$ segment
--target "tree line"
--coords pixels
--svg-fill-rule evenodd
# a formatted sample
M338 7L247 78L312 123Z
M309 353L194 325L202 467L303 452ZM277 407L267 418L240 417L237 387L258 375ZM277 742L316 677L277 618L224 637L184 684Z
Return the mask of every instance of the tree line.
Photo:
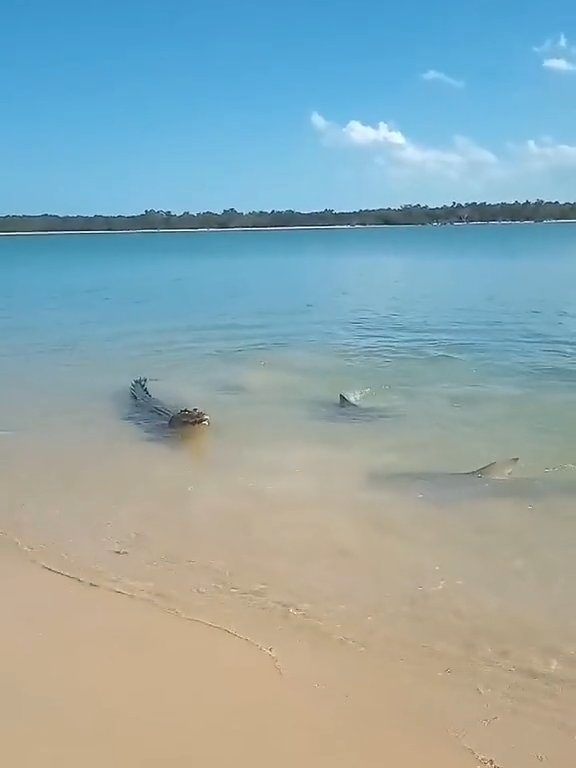
M149 209L140 214L108 216L101 215L83 216L62 216L49 214L33 215L0 215L0 232L57 232L149 230L212 229L287 227L409 225L434 225L499 222L532 222L576 220L576 203L536 200L532 201L505 203L454 203L444 206L406 205L396 208L367 209L354 211L337 211L330 209L313 212L301 212L293 210L283 210L240 212L232 208L220 212L176 213L166 210Z

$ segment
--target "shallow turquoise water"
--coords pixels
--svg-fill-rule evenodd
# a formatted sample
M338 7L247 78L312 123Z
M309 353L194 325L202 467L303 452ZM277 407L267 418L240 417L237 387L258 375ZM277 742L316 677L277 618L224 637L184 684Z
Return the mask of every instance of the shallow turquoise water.
M196 354L215 354L318 344L374 366L401 357L451 355L471 363L505 364L519 376L534 372L558 382L575 375L571 344L576 309L574 292L576 228L569 224L547 225L258 232L233 232L2 238L0 245L0 302L3 325L2 354L58 353L63 361L73 359L71 353L89 349L90 353L118 357L128 350L135 357L149 352L173 359L187 350Z
M386 429L408 443L414 429L434 434L434 451L441 467L444 452L449 466L458 454L480 464L491 458L496 444L525 460L528 473L575 460L572 444L576 361L573 353L576 322L576 226L547 225L338 230L18 237L0 239L0 356L10 408L0 411L2 429L23 428L27 416L14 410L25 396L32 414L40 387L64 398L70 414L89 396L96 411L135 374L156 378L187 400L200 398L215 415L240 407L230 396L235 393L256 422L265 399L281 422L288 410L292 425L317 415L342 390L367 390L365 401L398 416ZM275 367L269 387L250 398L246 382L260 362ZM421 461L431 465L422 434L399 463L420 465L419 443L423 442ZM475 448L469 451L470 432L474 432Z
M576 453L576 226L565 224L386 229L0 237L0 480L3 488L2 529L88 570L147 585L210 615L221 596L272 611L283 609L375 649L393 648L391 637L446 654L445 667L459 661L471 681L487 675L505 700L515 688L499 677L507 667L522 671L523 695L548 707L548 685L576 691L576 620L573 613ZM132 376L147 375L154 393L178 405L203 407L213 422L199 446L177 446L135 417L126 391ZM507 456L521 456L517 482L469 486L438 479L422 486L420 472L467 470ZM356 419L336 406L341 390L362 395ZM394 485L394 474L414 471L414 480ZM109 550L119 542L131 555L118 559ZM565 711L555 699L549 711ZM572 707L559 716L565 726Z

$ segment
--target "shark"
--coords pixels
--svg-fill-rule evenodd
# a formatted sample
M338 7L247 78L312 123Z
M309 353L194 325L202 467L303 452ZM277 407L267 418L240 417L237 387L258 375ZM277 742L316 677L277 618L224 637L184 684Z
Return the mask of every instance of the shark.
M347 393L340 392L338 398L337 407L333 407L333 417L344 418L352 422L365 421L374 421L388 419L395 417L399 415L393 408L376 405L364 404L361 399L371 390L367 389L362 391Z
M534 481L529 478L512 479L512 475L519 462L518 456L501 460L496 460L473 470L461 472L411 472L392 474L387 474L380 471L370 473L368 479L370 484L389 489L399 489L411 495L415 494L420 498L445 502L458 501L463 498L491 496L525 496L536 490Z
M519 457L515 457L499 461L494 461L482 467L471 471L460 473L448 473L452 476L477 477L475 478L494 480L507 480L511 475L513 471L516 467L519 461Z
M410 497L416 496L420 499L433 503L448 504L459 504L467 500L514 499L525 502L529 508L545 503L548 510L556 503L565 504L567 500L576 499L576 474L568 470L575 468L570 464L545 470L542 475L531 477L512 477L519 462L518 457L497 460L473 470L462 472L421 472L387 473L380 471L373 471L368 474L368 484L379 489L399 492Z

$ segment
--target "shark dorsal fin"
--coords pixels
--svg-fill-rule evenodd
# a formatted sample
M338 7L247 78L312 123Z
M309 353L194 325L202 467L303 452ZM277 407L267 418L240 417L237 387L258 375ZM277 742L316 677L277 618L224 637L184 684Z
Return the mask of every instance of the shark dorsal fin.
M341 393L339 395L339 405L342 407L357 407L356 403L352 402L348 397Z

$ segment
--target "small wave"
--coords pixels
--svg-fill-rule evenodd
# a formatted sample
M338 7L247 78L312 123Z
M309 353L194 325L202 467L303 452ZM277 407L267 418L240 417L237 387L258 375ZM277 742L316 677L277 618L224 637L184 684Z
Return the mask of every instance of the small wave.
M547 468L544 470L546 473L557 472L568 471L572 471L576 470L576 464L567 463L556 466Z

